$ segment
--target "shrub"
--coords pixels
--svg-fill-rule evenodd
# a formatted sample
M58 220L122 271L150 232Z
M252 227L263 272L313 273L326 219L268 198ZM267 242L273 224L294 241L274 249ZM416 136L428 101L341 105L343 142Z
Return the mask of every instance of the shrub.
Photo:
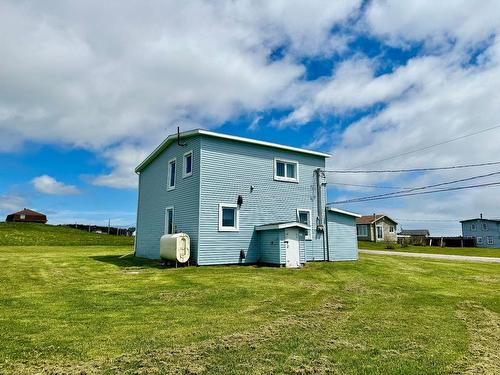
M385 242L385 249L389 249L391 250L395 249L395 244L391 242Z

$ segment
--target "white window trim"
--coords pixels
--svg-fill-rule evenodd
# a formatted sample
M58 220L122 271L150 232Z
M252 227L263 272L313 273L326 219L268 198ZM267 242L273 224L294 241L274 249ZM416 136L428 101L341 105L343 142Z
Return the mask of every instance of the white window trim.
M173 206L169 207L166 207L165 210L165 217L164 234L169 234L168 231L168 211L171 210L172 210L172 232L171 234L175 234L175 211Z
M481 227L482 231L488 231L489 229L488 223L482 223Z
M219 203L218 227L218 231L221 232L235 232L239 231L239 208L237 204L233 204ZM235 222L235 227L224 227L222 224L222 209L224 208L235 208L236 213Z
M483 243L483 238L482 236L478 236L477 238L476 236L476 240L477 244L483 244L484 242Z
M299 181L299 162L295 160L292 160L280 158L274 158L273 167L274 180L281 181L298 183ZM292 178L286 177L277 176L277 161L285 163L285 176L287 173L286 163L291 164L295 164L295 172L296 178Z
M20 220L25 220L26 219L26 215L25 214L21 214L20 216Z
M167 166L168 164L167 183L167 191L174 190L175 188L176 182L177 168L178 170L177 162L176 158L174 158L169 160ZM171 163L174 162L175 162L175 166L174 185L172 186L170 186L171 176Z
M472 231L476 231L477 229L477 228L476 224L471 224L470 227L471 232Z
M375 232L375 238L378 239L384 239L384 229L382 225L376 225ZM381 232L382 236L380 237L378 237L378 230L376 229L381 228Z
M308 224L309 228L305 236L305 240L312 240L312 211L309 209L298 209L300 208L296 209L296 221L299 222L299 213L302 212L307 212L308 214Z
M485 237L487 238L487 243L488 245L492 245L494 244L494 240L493 236L489 236Z
M183 178L186 178L192 176L193 172L193 164L194 166L193 159L193 150L191 150L183 154L183 168L182 175L183 173ZM191 155L191 171L190 173L186 173L186 157L189 155Z

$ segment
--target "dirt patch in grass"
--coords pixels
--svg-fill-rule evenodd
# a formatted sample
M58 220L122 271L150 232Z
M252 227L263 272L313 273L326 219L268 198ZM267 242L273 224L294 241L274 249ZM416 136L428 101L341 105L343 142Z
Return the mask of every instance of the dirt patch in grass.
M500 315L480 305L468 301L461 304L457 314L459 318L463 320L467 328L470 338L469 351L460 361L457 366L453 366L456 372L457 367L465 368L464 374L500 374Z

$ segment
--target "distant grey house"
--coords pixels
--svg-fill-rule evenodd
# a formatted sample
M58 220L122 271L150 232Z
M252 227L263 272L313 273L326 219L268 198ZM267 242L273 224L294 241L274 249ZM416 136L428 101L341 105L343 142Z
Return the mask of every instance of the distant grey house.
M310 261L357 260L356 226L355 220L358 215L342 210L326 208L326 181L323 171L328 154L272 143L217 133L199 129L169 136L136 168L139 178L138 210L135 249L136 256L158 259L160 255L160 239L162 235L183 232L188 234L191 240L191 261L199 265L268 263L295 267Z
M496 219L484 219L482 213L479 218L465 220L461 221L462 229L462 234L464 238L474 238L477 247L486 248L500 248L500 220Z
M357 239L363 241L379 242L382 241L397 242L396 228L398 223L386 215L382 214L373 214L359 217L356 221L357 229Z

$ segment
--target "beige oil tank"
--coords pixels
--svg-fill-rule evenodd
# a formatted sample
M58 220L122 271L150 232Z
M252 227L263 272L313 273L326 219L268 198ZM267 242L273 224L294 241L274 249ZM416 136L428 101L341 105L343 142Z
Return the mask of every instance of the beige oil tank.
M185 233L177 233L175 234L167 235L163 235L160 240L160 257L164 259L172 261L176 261L180 263L184 263L188 261L190 256L190 240L189 236Z

